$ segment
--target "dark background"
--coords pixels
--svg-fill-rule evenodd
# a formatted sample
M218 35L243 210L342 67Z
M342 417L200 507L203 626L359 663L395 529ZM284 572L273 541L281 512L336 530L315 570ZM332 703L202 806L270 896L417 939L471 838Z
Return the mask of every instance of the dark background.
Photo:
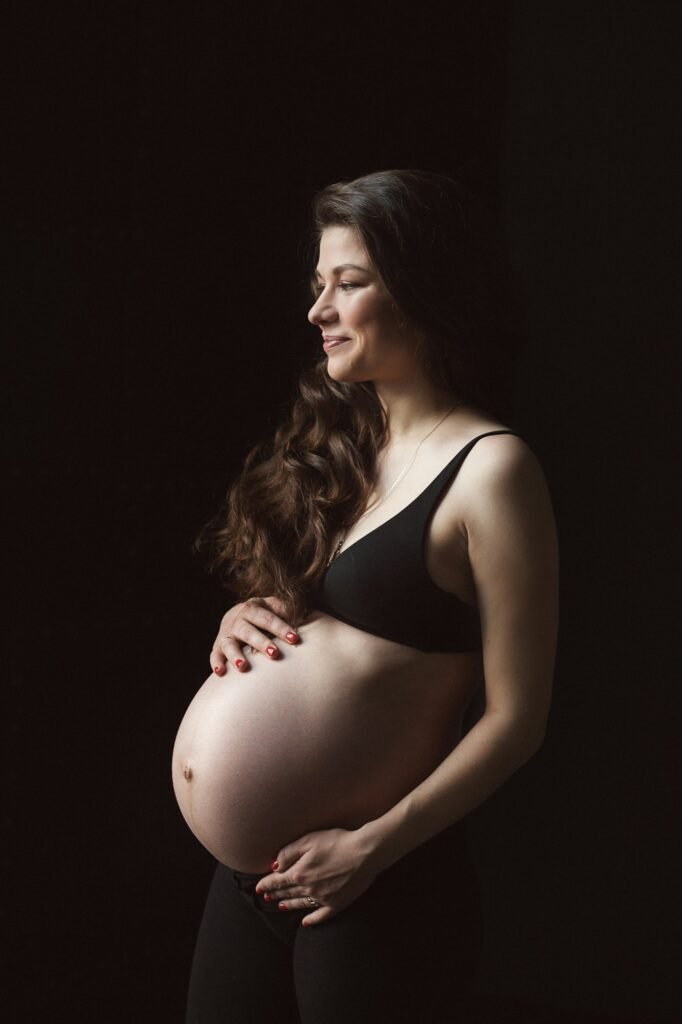
M181 1021L192 947L213 862L182 822L170 784L170 753L183 711L209 671L208 652L229 598L190 550L195 533L215 510L251 443L270 434L292 397L297 372L319 341L308 321L302 250L312 193L330 182L389 167L421 167L461 174L499 207L528 298L531 338L518 372L516 423L543 463L554 500L561 543L562 614L552 717L543 749L471 817L470 836L484 891L487 933L472 1021L671 1022L682 1004L676 978L674 910L679 854L674 835L679 803L671 704L679 685L672 554L677 524L670 497L678 463L673 454L678 258L675 218L681 167L676 154L678 3L493 2L419 5L409 14L367 1L363 4L10 4L5 147L10 168L5 370L11 458L5 476L12 518L5 531L10 596L8 680L4 687L4 823L13 856L6 874L13 1021ZM433 900L448 879L436 879L423 898Z

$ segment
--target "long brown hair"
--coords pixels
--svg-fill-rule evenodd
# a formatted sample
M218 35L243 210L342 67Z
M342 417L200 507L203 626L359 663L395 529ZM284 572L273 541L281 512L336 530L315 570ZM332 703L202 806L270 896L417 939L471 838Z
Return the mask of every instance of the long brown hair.
M311 296L316 297L315 269L323 230L334 225L350 226L358 232L369 257L405 323L413 329L426 372L434 384L469 404L509 423L513 362L525 339L524 324L510 270L490 214L472 193L448 175L431 171L400 169L374 172L350 181L330 184L314 196L306 259ZM375 482L377 457L387 440L387 421L372 382L338 382L327 375L325 354L303 369L298 378L298 391L288 416L271 439L259 442L247 453L241 474L231 483L221 510L199 533L194 549L211 548L210 571L220 571L239 602L250 596L276 595L285 603L287 621L297 627L309 614L308 592L322 576L338 531L349 527L364 509Z

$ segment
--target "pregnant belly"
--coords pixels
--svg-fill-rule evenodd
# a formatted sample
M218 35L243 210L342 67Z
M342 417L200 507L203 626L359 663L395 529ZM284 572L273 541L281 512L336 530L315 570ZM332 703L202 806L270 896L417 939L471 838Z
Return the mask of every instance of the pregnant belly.
M364 633L321 614L300 628L301 644L295 647L279 644L283 657L274 663L258 652L250 656L252 670L242 674L231 668L223 678L213 675L199 688L180 725L173 752L172 771L174 790L183 816L198 840L221 862L239 871L266 872L280 847L311 830L335 827L355 828L382 814L435 768L453 745L453 735L477 677L471 655L427 654Z

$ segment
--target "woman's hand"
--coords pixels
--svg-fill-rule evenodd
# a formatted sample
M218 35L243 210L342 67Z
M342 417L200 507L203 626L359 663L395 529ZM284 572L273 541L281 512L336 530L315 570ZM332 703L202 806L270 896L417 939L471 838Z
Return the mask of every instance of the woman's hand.
M283 602L275 596L263 598L254 597L235 605L224 615L210 654L210 663L214 672L220 676L228 672L228 664L232 663L239 671L247 671L251 668L241 644L249 645L252 653L260 651L272 660L279 658L280 652L273 640L259 630L263 629L291 644L298 644L300 640L298 633L280 617L285 611Z
M315 924L330 918L353 902L372 884L378 872L370 860L371 848L365 840L363 830L348 830L336 828L311 832L288 844L279 851L275 863L278 869L259 880L256 887L256 893L267 893L266 900L279 899L280 909L310 909L311 905L305 897L312 896L319 905L300 922L305 925Z

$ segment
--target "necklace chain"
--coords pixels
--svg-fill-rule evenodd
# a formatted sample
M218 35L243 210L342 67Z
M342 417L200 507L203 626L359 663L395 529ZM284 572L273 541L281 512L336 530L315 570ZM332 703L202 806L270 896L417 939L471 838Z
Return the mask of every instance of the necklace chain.
M389 496L395 488L402 480L415 461L419 450L422 444L451 413L461 403L457 402L446 413L428 432L421 440L417 446L413 455L410 461L384 495L360 516L353 525L356 525L369 514L381 505ZM346 530L343 534L327 563L327 568L337 556L350 530Z

